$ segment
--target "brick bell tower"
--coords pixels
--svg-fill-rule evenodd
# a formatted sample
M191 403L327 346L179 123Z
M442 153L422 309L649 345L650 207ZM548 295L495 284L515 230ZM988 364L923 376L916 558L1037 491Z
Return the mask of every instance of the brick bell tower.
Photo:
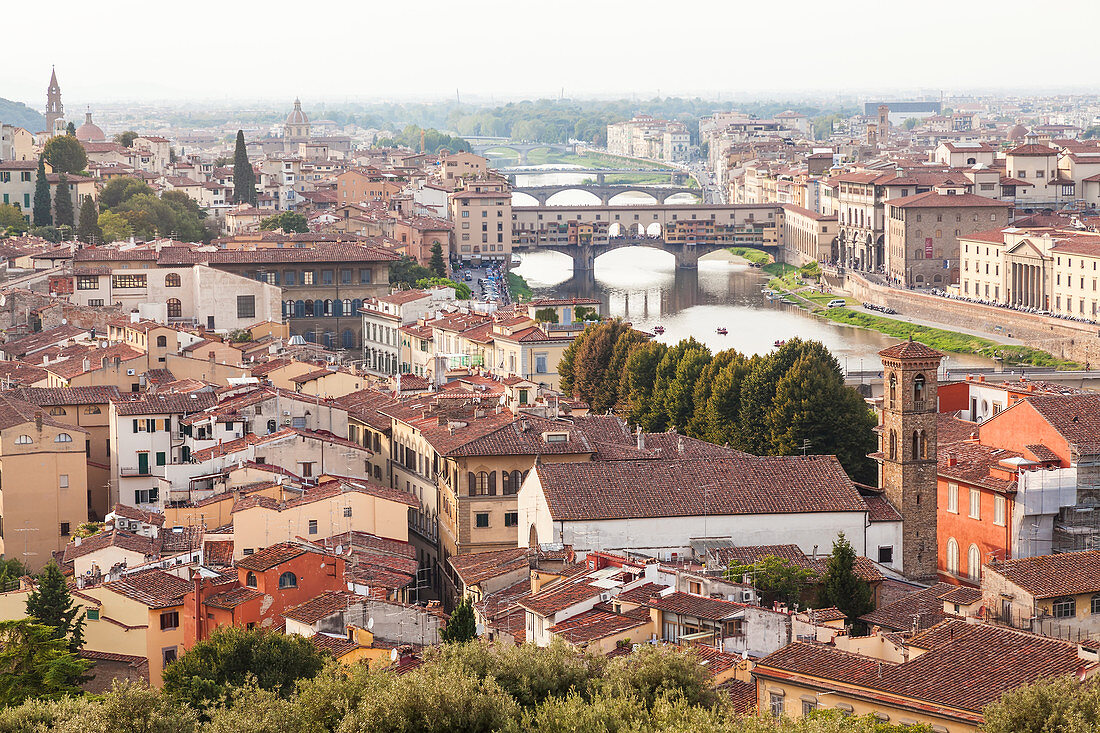
M887 498L901 514L903 522L901 557L903 574L913 579L935 580L937 576L937 373L943 354L911 339L878 352L883 363L884 391L879 453L874 456L880 464L879 483Z

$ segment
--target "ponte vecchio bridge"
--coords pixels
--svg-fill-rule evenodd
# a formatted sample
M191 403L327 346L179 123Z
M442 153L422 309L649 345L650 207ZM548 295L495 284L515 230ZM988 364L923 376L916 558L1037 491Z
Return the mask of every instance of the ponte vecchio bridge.
M778 256L778 229L782 208L774 204L736 204L728 205L656 204L635 206L513 206L512 249L517 252L554 251L565 254L573 260L575 271L592 270L596 258L612 250L633 246L643 246L665 251L673 255L679 268L696 268L700 256L732 246L750 246Z

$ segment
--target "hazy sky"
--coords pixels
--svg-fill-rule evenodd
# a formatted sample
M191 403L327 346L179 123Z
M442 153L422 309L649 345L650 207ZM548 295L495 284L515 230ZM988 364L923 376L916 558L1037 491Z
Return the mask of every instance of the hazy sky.
M1094 88L1100 68L1100 52L1091 40L1060 42L1075 29L1096 29L1100 16L1098 0L1069 0L1049 9L1034 0L759 0L660 0L511 0L362 2L217 0L90 1L60 0L44 17L41 3L5 2L4 25L29 31L4 34L6 64L0 65L0 96L42 107L51 64L56 65L66 104L139 99L284 100L299 95L305 100L338 103L346 99L454 97L455 92L504 98L596 94L631 95L716 94L887 89L960 91L976 88Z

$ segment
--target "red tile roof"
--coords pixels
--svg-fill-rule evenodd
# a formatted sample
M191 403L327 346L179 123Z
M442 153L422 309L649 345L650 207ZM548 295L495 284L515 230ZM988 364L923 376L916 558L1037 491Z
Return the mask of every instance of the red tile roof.
M670 613L717 621L728 619L741 612L745 608L743 604L676 591L670 594L653 596L644 605Z
M364 602L366 598L357 594L342 590L326 590L319 595L302 603L284 610L282 614L285 618L308 625L312 625L328 617L339 613Z
M1065 595L1100 593L1100 551L1083 551L1008 560L986 566L987 570L994 572L1036 598L1048 598Z
M150 569L125 575L119 579L105 584L104 588L142 603L151 608L164 608L182 605L184 595L192 589L191 583L177 576L159 569Z
M821 512L867 512L867 506L834 456L795 456L791 457L720 458L665 460L610 461L536 465L536 471L554 521L576 521L649 517L749 514L779 514Z
M899 359L904 360L909 359L938 360L943 358L943 354L917 341L908 340L882 350L879 353L880 356L892 359Z
M456 574L465 586L472 586L489 579L530 567L528 548L510 548L501 550L452 556L448 561Z
M549 627L548 632L571 644L583 645L648 624L650 619L593 609L575 615L564 621Z

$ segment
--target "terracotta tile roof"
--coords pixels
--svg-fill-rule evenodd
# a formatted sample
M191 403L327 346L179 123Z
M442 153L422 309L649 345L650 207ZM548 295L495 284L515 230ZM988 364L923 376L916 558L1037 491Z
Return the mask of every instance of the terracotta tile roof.
M1100 551L1083 551L1024 558L989 564L987 569L1000 575L1036 598L1044 598L1100 592Z
M459 578L465 586L472 586L489 579L510 573L521 568L526 569L530 567L528 548L509 548L509 549L452 556L447 560Z
M911 646L930 649L904 663L893 664L838 651L829 647L798 642L762 659L753 673L770 679L778 672L848 684L893 696L906 707L928 704L964 711L980 722L982 707L1000 698L1007 691L1043 678L1074 673L1082 666L1075 644L996 626L948 620L911 640Z
M659 583L648 582L641 585L622 592L615 598L619 601L625 603L646 604L652 597L669 587Z
M648 618L641 618L593 609L572 616L568 619L549 628L548 632L571 644L582 645L633 629L650 623Z
M0 348L9 359L22 357L50 346L66 342L88 334L90 330L70 325L64 325L1 344Z
M160 545L160 552L163 557L176 554L187 553L201 549L204 531L201 525L187 527L175 527L163 529L159 532L157 540Z
M943 596L955 590L958 586L946 583L938 583L932 587L914 592L890 604L883 606L859 618L867 623L895 631L913 630L915 623L921 628L927 628L943 621L946 617L943 607Z
M284 610L282 614L285 618L309 625L314 624L326 618L365 601L366 597L343 590L326 590L317 596L302 603Z
M951 195L930 191L911 196L887 200L886 205L901 208L1009 208L1013 207L1011 203L968 193Z
M1059 462L1061 459L1055 452L1048 447L1040 443L1041 444L1031 444L1025 445L1025 449L1038 461L1049 462Z
M940 447L966 440L977 435L978 424L954 416L947 413L937 413L937 443Z
M868 508L834 456L795 456L790 457L724 458L587 462L583 463L539 464L535 467L554 522L647 517L747 514L776 514L843 511L864 512Z
M379 412L392 407L400 403L387 394L373 390L365 389L356 392L352 392L332 400L332 404L347 411L350 416L371 427L382 432L388 432L391 427L391 421L389 417Z
M63 429L69 432L88 432L80 428L60 422L45 414L40 406L26 402L15 397L10 393L0 393L0 429L5 429L36 422L36 416L40 415L44 425Z
M11 393L20 399L41 406L56 406L106 404L111 400L121 397L118 388L113 386L63 387L59 388L35 387L25 387L14 389Z
M142 603L151 608L164 608L182 605L184 595L193 588L190 582L159 569L150 569L126 575L115 581L104 584L104 588Z
M651 597L644 605L667 612L709 620L718 621L728 619L739 613L745 608L743 604L686 593L677 591L666 595L659 595Z
M122 530L113 529L99 533L90 537L81 539L78 545L75 540L66 545L65 549L64 560L68 562L109 547L116 547L138 553L150 560L159 556L159 547L157 542L148 537Z
M47 379L49 373L39 367L17 361L0 361L0 377L5 383L9 383L14 387L28 386Z
M124 396L112 401L118 416L144 415L179 414L188 414L208 409L217 405L217 396L212 392L202 392L155 394L146 394L133 399Z
M256 599L263 598L263 594L252 588L241 586L237 586L205 598L203 603L207 606L229 610L233 609L239 606Z
M1006 153L1006 155L1013 156L1056 156L1059 150L1045 145L1035 144L1023 144L1010 149Z
M323 553L318 550L312 550L300 544L284 542L269 546L244 557L237 561L237 567L255 571L266 571L279 565L309 552Z
M1029 405L1055 429L1067 442L1081 453L1090 455L1100 452L1100 395L1093 393L1075 395L1037 395L1026 398L1025 402ZM1008 409L1019 409L1019 402Z
M330 655L334 658L338 659L360 648L358 644L350 641L345 637L332 635L324 633L317 633L309 637L310 641L321 651Z
M902 518L900 514L884 496L876 494L863 497L868 509L868 520L872 522L877 522L900 521Z
M203 546L203 564L218 567L225 567L232 566L233 562L234 543L233 540L205 540Z
M1018 484L1015 480L991 474L992 470L999 467L1000 462L1008 459L1023 458L1020 453L965 440L940 447L937 456L937 470L939 475L947 479L988 489L1002 494L1015 492Z
M965 586L958 586L956 589L945 594L940 598L945 602L963 605L970 605L982 599L983 595L981 589Z
M116 504L112 509L111 513L119 517L158 527L162 527L165 521L165 517L162 513L143 510L139 508L123 504Z
M61 355L67 358L45 365L46 370L64 379L70 379L81 374L102 369L103 359L112 360L117 357L121 362L126 362L144 358L146 353L127 344L120 343L111 345L106 348L92 348L79 346L65 350ZM84 368L84 358L88 359L89 363L88 368Z
M756 713L758 701L756 685L751 682L747 682L735 679L730 679L720 685L717 689L725 693L729 696L732 709L735 714L741 716L751 716Z
M942 353L928 347L920 342L908 340L882 350L879 353L880 356L893 359L922 359L935 360L942 359L944 355Z
M847 619L847 615L835 607L827 607L829 608L807 610L804 613L808 615L812 615L813 619L818 623L825 623L833 621L843 621Z
M726 567L735 562L741 565L752 565L768 557L775 557L788 561L791 565L805 569L813 569L813 564L797 544L780 544L778 545L766 545L711 548L709 552L722 566Z

